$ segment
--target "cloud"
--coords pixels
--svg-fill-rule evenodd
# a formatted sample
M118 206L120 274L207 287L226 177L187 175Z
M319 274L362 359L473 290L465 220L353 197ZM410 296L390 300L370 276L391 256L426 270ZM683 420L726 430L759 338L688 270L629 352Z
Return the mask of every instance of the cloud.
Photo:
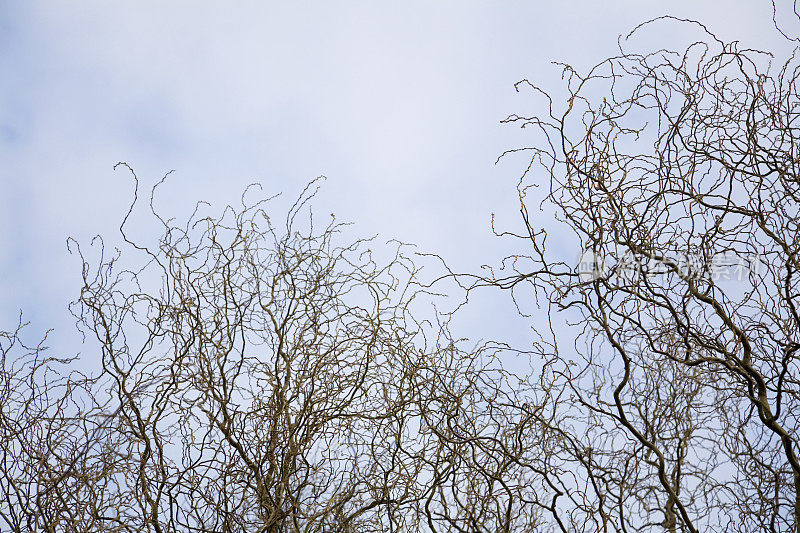
M554 58L588 65L614 51L616 35L665 8L657 2L485 3L470 2L338 3L255 3L223 4L89 1L5 4L0 15L0 154L3 158L0 248L2 319L7 323L23 307L45 327L67 325L66 303L76 296L79 265L66 253L65 240L69 234L86 240L96 233L113 234L130 198L131 182L111 168L119 160L129 161L147 184L176 169L164 191L164 204L180 215L199 199L233 203L248 182L261 181L268 192L297 193L308 180L322 173L329 177L317 209L357 222L360 232L409 240L467 267L497 260L504 245L489 235L489 214L494 211L507 223L516 223L515 181L525 162L493 164L500 151L525 144L525 134L499 125L499 120L531 103L513 91L512 83L526 76L558 87L558 71L547 66ZM768 21L756 28L746 2L699 6L687 1L669 5L674 14L697 13L728 32L757 34Z

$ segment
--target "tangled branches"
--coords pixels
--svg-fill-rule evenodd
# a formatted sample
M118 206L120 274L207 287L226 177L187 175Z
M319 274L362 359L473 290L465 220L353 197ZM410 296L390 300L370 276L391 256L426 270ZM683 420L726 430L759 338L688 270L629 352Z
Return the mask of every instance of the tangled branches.
M568 95L562 108L545 92L526 80L519 85L544 96L550 110L545 116L511 116L507 121L535 131L530 166L518 188L526 230L522 236L536 252L487 281L518 292L524 285L545 296L554 312L576 313L581 331L572 366L561 359L549 387L571 390L572 403L562 407L568 430L586 450L570 460L581 468L579 498L598 530L697 531L797 531L800 526L800 316L797 311L800 295L800 170L798 66L795 55L775 66L773 55L720 41L702 25L664 17L637 27L620 46L620 53L582 74L564 65ZM629 42L653 24L692 25L702 37L681 51L634 52ZM569 233L591 259L589 268L575 268L579 255L567 259L547 245L548 230ZM536 224L530 210L537 199L558 218L559 227Z

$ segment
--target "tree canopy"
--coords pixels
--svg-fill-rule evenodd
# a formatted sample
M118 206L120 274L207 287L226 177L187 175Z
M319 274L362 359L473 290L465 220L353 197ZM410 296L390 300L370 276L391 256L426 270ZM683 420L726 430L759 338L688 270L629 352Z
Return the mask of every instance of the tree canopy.
M71 309L97 363L92 371L77 372L73 360L44 345L26 343L22 324L0 334L0 524L7 531L459 532L800 531L800 140L797 48L785 58L721 40L701 23L665 17L643 23L619 41L619 53L582 72L564 64L562 92L523 79L516 87L539 97L542 107L504 120L530 132L530 145L503 154L530 158L519 184L520 231L498 233L520 240L519 254L487 260L491 268L475 274L452 271L443 259L434 275L422 273L423 256L406 245L351 237L351 228L332 219L320 224L308 208L320 183L313 180L284 214L256 187L243 192L241 204L218 211L202 203L181 223L152 208L159 183L150 192L150 215L161 231L154 245L133 236L127 221L141 204L139 179L127 165L137 191L122 221L119 248L109 253L102 240L68 243L81 262L80 293ZM532 300L545 318L535 321L530 345L462 338L451 332L450 319L470 303L470 293L504 290L518 303ZM698 38L681 50L638 48L634 42L657 24L697 31ZM450 290L462 304L440 312L435 303ZM505 365L509 356L529 362L530 373ZM578 243L576 256L565 257L560 242ZM791 37L776 18L776 31Z

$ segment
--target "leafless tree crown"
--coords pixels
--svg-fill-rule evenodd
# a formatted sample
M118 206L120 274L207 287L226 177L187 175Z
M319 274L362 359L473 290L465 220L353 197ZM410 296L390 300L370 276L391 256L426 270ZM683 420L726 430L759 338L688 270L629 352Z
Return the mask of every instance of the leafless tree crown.
M276 218L270 199L248 200L260 192L247 190L240 205L208 217L201 203L184 224L162 217L150 197L150 214L161 230L158 242L150 246L133 237L129 219L141 201L136 197L120 228L122 246L109 255L100 239L91 244L101 257L89 260L87 244L69 243L82 262L82 290L72 309L98 371L85 374L43 344L27 345L23 325L0 335L0 526L4 531L301 532L706 532L800 531L800 226L800 101L796 52L785 59L721 40L697 22L664 17L643 24L620 40L619 54L582 73L564 64L565 95L524 80L516 86L542 98L544 112L507 118L532 134L531 147L510 151L531 157L518 187L524 252L477 276L445 271L440 281L454 281L468 292L494 287L510 291L520 310L533 301L545 318L535 323L534 342L522 352L500 343L468 342L451 334L449 318L424 304L441 287L422 278L419 257L400 244L388 255L371 240L347 239L346 227L333 219L320 226L306 209L318 185L312 182L284 217ZM657 24L696 29L700 37L682 50L635 51L635 40Z
M552 375L542 386L571 391L568 405L552 407L564 414L559 426L580 444L563 457L577 469L569 475L571 489L553 497L576 499L557 511L576 528L622 531L797 531L800 526L800 382L799 249L800 170L798 64L795 53L781 61L769 53L721 41L700 23L664 17L641 25L620 41L620 53L584 73L562 66L568 95L561 102L526 79L517 86L543 98L550 110L546 114L508 117L507 122L524 126L537 139L529 149L530 165L518 188L525 230L520 236L532 245L533 254L506 264L510 267L487 282L519 292L526 285L545 298L554 312L579 317L580 333L569 358L557 357ZM701 37L683 50L635 51L635 39L658 23L681 29L696 28ZM547 241L548 232L565 231L596 263L589 273L576 268L577 256L566 257ZM541 224L538 212L553 213L559 224Z

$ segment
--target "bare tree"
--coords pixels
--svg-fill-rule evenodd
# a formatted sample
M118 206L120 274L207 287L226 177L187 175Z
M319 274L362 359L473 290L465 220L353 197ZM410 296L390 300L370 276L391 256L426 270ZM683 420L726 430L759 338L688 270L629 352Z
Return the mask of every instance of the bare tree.
M420 273L405 245L397 244L383 262L375 258L373 240L345 240L346 226L332 219L319 229L307 208L318 187L313 181L278 224L268 213L271 198L258 199L258 190L246 190L239 207L227 207L218 217L200 214L211 207L201 203L183 225L162 216L153 206L159 181L149 195L150 216L161 228L159 240L151 245L133 237L129 222L139 202L139 180L127 165L119 165L132 173L137 193L120 227L122 246L109 257L100 237L91 242L93 252L71 240L68 246L82 259L82 290L72 309L88 346L81 366L98 367L91 377L68 371L74 360L58 360L43 344L27 349L19 330L3 334L1 429L4 435L0 468L0 519L9 531L258 531L262 532L509 531L533 519L520 499L526 488L517 475L521 467L507 456L518 452L521 423L517 411L505 412L515 401L510 374L502 370L498 356L507 348L497 344L468 345L449 334L447 316L427 311L430 292L419 283Z
M511 151L529 153L531 162L518 187L524 230L516 236L530 244L532 253L507 259L504 270L474 282L508 288L521 300L525 286L549 309L551 323L569 318L578 332L572 347L566 329L556 330L545 371L539 374L538 407L557 414L542 423L561 437L559 446L549 451L554 466L541 475L555 479L550 522L563 531L800 531L800 280L800 145L797 49L784 60L719 39L700 23L663 17L643 24L620 42L619 54L582 73L563 65L567 95L561 100L526 79L517 85L544 99L545 113L506 119L533 132L533 147ZM683 32L695 28L701 36L683 50L636 51L634 40L656 24L678 25ZM575 243L576 254L567 258L551 236ZM581 249L594 261L595 269L576 268Z
M101 352L106 391L117 407L115 431L128 437L115 451L118 470L115 490L125 492L125 503L111 521L133 530L174 531L373 531L389 524L404 524L403 508L420 495L409 481L418 478L420 445L414 432L412 372L427 356L414 342L418 327L409 321L408 308L414 297L415 266L400 252L379 267L363 240L339 247L334 241L344 226L332 221L317 233L311 220L301 229L296 218L314 191L312 187L293 205L279 232L264 209L266 200L227 209L220 218L194 216L181 228L153 213L164 226L158 247L149 247L130 239L124 220L121 230L127 245L146 259L142 267L118 267L118 256L84 268L84 286L76 311L83 326L95 336Z

